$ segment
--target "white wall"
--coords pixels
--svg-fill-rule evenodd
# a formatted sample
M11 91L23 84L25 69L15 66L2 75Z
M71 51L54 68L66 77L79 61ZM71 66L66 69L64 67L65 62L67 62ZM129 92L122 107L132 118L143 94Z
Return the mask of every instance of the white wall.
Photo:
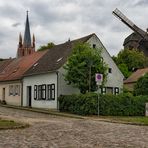
M0 86L0 100L3 100L3 88L5 88L5 100L7 104L12 105L21 106L21 83L19 82L4 82L6 83L1 83ZM20 91L19 95L9 95L9 86L12 85L19 85L20 87Z
M107 87L119 87L121 91L123 88L123 80L124 76L123 75L113 60L108 52L103 45L99 39L99 37L98 39L95 35L89 39L88 42L92 47L94 43L95 45L96 43L96 48L100 49L99 48L103 49L102 50L102 54L101 52L104 61L108 66L108 67L112 69L112 73L108 73L107 79L107 83L104 85Z
M44 108L57 109L57 74L55 73L49 73L45 74L35 75L32 76L24 77L23 82L23 106L28 106L27 90L27 86L32 86L32 107L40 108ZM34 100L34 85L51 84L55 83L53 84L55 84L55 100Z
M105 87L112 87L114 89L116 87L118 87L120 92L123 88L123 80L124 76L123 75L120 71L117 66L112 59L110 55L105 48L99 39L94 35L94 36L89 39L88 42L92 47L94 43L95 45L96 43L96 48L101 48L102 50L102 54L101 52L104 62L109 66L107 67L112 68L112 73L108 73L107 80L107 84L106 82ZM65 70L62 68L61 68L57 71L59 71L58 82L58 89L59 93L57 94L61 95L59 94L67 95L71 94L80 93L79 89L75 88L71 85L67 85L67 83L65 82L63 74L65 74Z
M68 85L66 81L65 82L64 78L65 71L62 66L58 71L59 71L58 74L58 95L68 95L73 94L80 93L79 89L72 86L73 85Z
M105 83L105 87L111 87L113 88L118 87L120 92L123 88L123 79L124 77L120 70L119 70L117 66L112 59L110 55L101 42L95 35L89 39L88 42L92 47L94 43L95 45L96 43L96 48L100 49L101 47L102 51L102 54L101 52L104 61L108 66L108 67L112 69L112 73L108 73L106 85ZM61 68L57 71L59 71L58 84L59 95L61 94L65 95L78 93L80 92L79 89L75 88L71 85L66 85L68 84L64 81L64 77L63 74L65 74L65 70L62 68Z

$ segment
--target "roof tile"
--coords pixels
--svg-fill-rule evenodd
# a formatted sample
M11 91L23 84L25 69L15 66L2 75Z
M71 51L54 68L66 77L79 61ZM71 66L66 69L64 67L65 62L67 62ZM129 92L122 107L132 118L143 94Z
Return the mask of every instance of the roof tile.
M48 51L41 51L43 52L39 51L41 52L36 52L30 55L28 55L23 57L17 58L6 62L8 62L7 64L5 63L1 64L0 62L0 81L4 81L15 80L21 79L23 75L33 64L39 60L39 58L40 58ZM1 66L4 65L6 66Z
M125 84L130 83L134 83L135 82L146 73L148 73L148 66L147 68L139 69L133 73L132 74L131 76L124 81Z

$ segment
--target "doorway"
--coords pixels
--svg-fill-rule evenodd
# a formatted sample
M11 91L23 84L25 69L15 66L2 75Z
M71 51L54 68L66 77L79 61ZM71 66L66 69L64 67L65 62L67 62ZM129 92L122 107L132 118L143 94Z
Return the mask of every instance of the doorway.
M5 100L5 88L3 88L2 99L4 102Z
M31 102L32 98L32 87L31 86L27 86L27 97L28 107L31 107L32 105L32 100Z

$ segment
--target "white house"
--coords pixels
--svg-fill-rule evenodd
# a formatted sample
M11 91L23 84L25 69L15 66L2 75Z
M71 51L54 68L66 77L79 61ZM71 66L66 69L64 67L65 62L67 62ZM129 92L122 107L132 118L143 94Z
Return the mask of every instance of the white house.
M105 86L102 90L102 93L108 93L117 94L121 92L123 88L123 79L124 77L120 70L119 70L117 66L112 59L110 55L99 39L95 34L91 34L82 38L64 43L59 45L57 45L50 49L25 73L22 81L23 87L23 99L22 97L23 103L22 101L23 106L29 106L43 108L50 108L57 109L58 104L57 99L59 95L63 94L68 94L79 93L79 90L71 86L66 84L63 74L65 73L65 71L62 66L66 63L67 59L70 55L73 47L76 42L83 42L81 43L87 42L94 48L102 49L102 57L105 62L108 66L109 68L107 82Z

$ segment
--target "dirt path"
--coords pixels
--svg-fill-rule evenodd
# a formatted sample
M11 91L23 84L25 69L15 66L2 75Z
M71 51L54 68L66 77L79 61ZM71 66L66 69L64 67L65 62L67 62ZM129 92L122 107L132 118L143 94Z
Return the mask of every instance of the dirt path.
M110 123L98 121L90 120L66 118L62 117L48 115L27 111L11 109L0 107L0 117L12 119L26 122L32 125L28 128L24 129L10 130L0 130L0 148L99 148L128 148L126 147L135 148L148 148L148 127L144 126L137 126L121 124Z

